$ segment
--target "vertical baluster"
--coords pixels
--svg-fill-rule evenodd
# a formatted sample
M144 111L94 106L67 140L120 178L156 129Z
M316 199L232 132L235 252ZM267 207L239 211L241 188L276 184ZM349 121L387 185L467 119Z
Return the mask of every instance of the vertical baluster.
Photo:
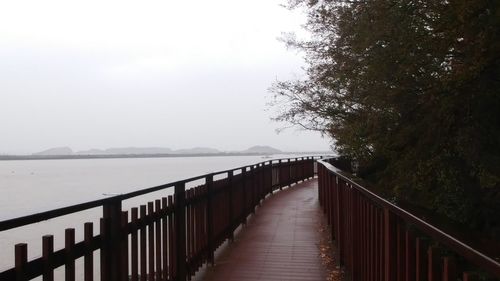
M135 207L131 209L131 219L134 230L131 235L131 281L138 281L138 260L139 262L138 255L138 221L138 208Z
M201 224L201 216L202 216L199 202L198 201L196 203L194 206L195 218L195 255L198 257L201 257L201 245L202 241ZM202 194L202 190L199 186L194 191L194 195L196 199L197 200L203 195ZM202 259L198 258L197 261L197 267L200 267L203 263Z
M236 227L235 226L234 217L235 219L233 207L234 201L233 203L234 198L233 191L234 187L233 178L233 172L232 170L228 172L228 198L229 196L228 205L229 229L228 237L232 243L233 241L234 243L234 231Z
M370 281L376 280L375 279L375 245L374 241L375 237L374 218L374 208L372 204L368 202L369 220L369 232L368 230L369 238L369 255L368 253L369 259L369 272L368 276Z
M375 240L376 246L375 254L376 258L376 276L375 280L380 281L381 281L380 275L383 274L383 270L382 261L383 257L382 252L383 254L383 249L381 243L382 238L383 240L383 235L381 226L380 221L380 211L378 207L376 207L375 210L375 226L376 242Z
M74 281L75 279L75 264L74 255L73 251L75 242L75 232L74 228L69 228L65 230L65 253L66 257L65 268L65 280L68 281Z
M84 224L84 242L85 246L84 265L84 280L87 281L93 281L94 274L93 273L93 265L94 261L93 256L92 242L93 236L93 224L90 222L88 222Z
M127 229L128 223L128 213L127 211L123 211L121 215L121 238L120 236L121 244L121 253L122 257L120 271L121 269L121 280L126 281L130 280L129 279L129 261L128 240L128 233Z
M187 238L186 244L187 248L186 252L188 271L188 276L192 275L191 274L192 252L192 231L193 233L192 226L192 204L188 204L186 208L186 240ZM188 189L190 190L186 190L186 200L190 200L191 197L192 189Z
M28 279L25 272L27 263L27 253L28 249L26 243L20 243L15 245L15 263L16 281L27 281Z
M439 261L438 250L436 247L429 247L428 250L428 257L427 255L428 261L428 276L427 281L440 281L441 279L441 269L439 265Z
M43 281L53 281L54 279L52 256L54 249L54 240L52 235L46 235L42 237L42 256L44 264L43 268L44 266Z
M168 236L169 244L169 272L168 277L169 275L169 280L174 280L174 274L176 266L175 261L176 246L174 242L175 234L174 218L174 214L173 212L169 215L168 220L168 224L169 238ZM169 195L168 197L167 204L169 208L174 208L173 200L173 196Z
M456 281L458 277L457 271L456 264L453 258L449 257L444 257L443 260L443 267L442 276L443 276L442 280L445 281Z
M291 172L292 166L291 159L287 159L286 170L287 180L286 180L288 187L290 187L292 183Z
M352 196L352 202L353 216L351 220L352 228L353 240L352 238L351 244L353 251L352 259L353 261L353 273L356 280L360 280L360 274L362 273L362 269L360 261L361 255L359 252L362 241L360 238L361 230L359 227L361 222L361 216L359 200L359 196L358 192L354 189L351 190Z
M282 190L284 185L284 167L282 163L282 159L279 159L278 162L277 170L278 174L278 180L279 190Z
M242 222L240 222L244 225L246 225L247 219L247 214L248 216L247 209L247 193L246 189L247 183L247 176L246 167L245 167L240 171L242 171L241 176L241 182L242 202L241 206L242 212Z
M150 281L154 281L155 273L155 256L154 252L155 250L154 229L155 229L154 222L154 203L149 201L147 205L148 209L148 228L147 226L148 232L148 239L147 237L148 243L148 280Z
M478 281L477 275L474 274L470 272L464 272L463 274L462 281Z
M109 270L107 264L106 252L103 245L100 250L100 276L101 281L109 281L108 275L110 275L106 272ZM101 240L106 242L108 234L106 224L107 226L107 219L105 218L101 218L100 221L100 232Z
M105 219L105 228L106 234L101 251L105 252L102 256L106 261L102 264L106 267L105 269L104 280L111 281L121 280L121 275L122 255L121 251L122 247L121 242L122 232L121 223L122 211L121 209L122 203L119 197L112 198L103 205L103 216Z
M427 254L426 250L427 248L427 244L424 238L420 237L418 237L417 236L415 245L416 251L416 281L424 281L426 280L427 272Z
M384 247L385 257L384 261L385 265L385 281L395 281L396 279L397 268L396 263L397 252L396 251L397 242L396 235L396 217L390 212L388 208L384 208L383 212L384 216Z
M251 166L250 169L250 184L251 198L250 202L251 212L253 214L255 214L256 206L257 206L256 201L256 194L257 196L256 185L257 185L256 178L257 171L255 167L256 166Z
M343 247L343 242L341 233L343 232L341 221L341 211L343 206L341 206L340 191L340 187L338 184L338 177L335 177L333 182L331 182L334 188L333 193L334 191L334 197L333 208L335 208L334 212L335 212L334 222L333 224L337 234L336 237L338 255L339 259L338 260L341 265L345 264L344 263L343 256L344 255L342 247Z
M206 194L207 206L206 210L207 218L207 257L212 266L214 266L214 223L213 204L212 199L213 201L213 175L209 174L206 178L206 188L207 192Z
M167 197L163 197L161 200L162 208L162 216L161 214L162 220L162 263L163 261L162 279L160 279L165 281L168 280L168 246L169 248L168 241L168 216L166 215L168 210L168 204Z
M415 281L416 275L416 247L415 243L416 241L414 236L412 232L411 231L407 229L405 232L405 266L406 270L405 275L405 281Z
M406 273L405 264L405 256L406 258L405 252L406 248L405 247L405 230L404 232L405 227L404 222L400 221L399 221L397 225L397 239L397 255L396 259L397 263L396 268L397 266L397 272L396 276L398 281L402 281L405 280L405 271Z
M367 280L367 258L368 254L367 239L367 231L366 226L367 228L366 211L366 203L363 197L361 196L360 202L361 208L361 243L360 247L361 247L360 251L361 263L361 275L360 280Z
M147 245L146 247L147 237L146 227L147 221L147 216L146 212L147 210L146 205L141 205L140 208L141 225L140 232L140 280L143 281L147 281Z
M378 253L378 227L377 208L373 205L371 205L372 227L371 234L372 232L372 250L371 254L372 262L372 280L374 281L378 281L378 260L379 262Z
M159 281L162 279L162 258L161 253L162 247L161 242L162 238L161 231L161 200L157 199L156 201L155 199L155 212L156 220L155 218L156 223L155 227L156 233L156 266L156 280Z
M186 232L185 209L185 182L180 182L175 187L175 218L176 236L175 234L176 242L176 274L177 280L184 281L186 280Z

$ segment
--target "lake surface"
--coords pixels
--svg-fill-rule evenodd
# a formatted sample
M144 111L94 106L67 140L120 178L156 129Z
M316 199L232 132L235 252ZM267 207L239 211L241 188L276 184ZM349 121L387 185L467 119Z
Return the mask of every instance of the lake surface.
M141 158L101 159L42 160L0 161L0 221L8 219L102 198L109 194L118 194L163 184L199 175L267 161L260 156L222 156L216 157ZM41 255L41 237L46 234L54 234L56 251L64 246L64 229L70 227L76 228L76 242L83 240L83 222L94 222L94 232L97 233L99 228L97 222L102 213L101 207L6 231L0 233L0 272L12 266L14 262L14 244L28 242L28 255L30 259ZM123 205L124 210L173 193L173 188L128 200ZM56 273L56 280L63 280L64 269L60 268ZM275 158L298 157L293 155L276 155ZM84 262L77 260L77 268L81 268ZM95 255L98 263L98 251ZM201 181L191 185L201 184Z

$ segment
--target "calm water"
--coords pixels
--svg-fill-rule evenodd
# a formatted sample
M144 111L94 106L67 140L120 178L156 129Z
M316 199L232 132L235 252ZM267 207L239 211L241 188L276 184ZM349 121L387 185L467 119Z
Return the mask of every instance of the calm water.
M166 183L206 173L228 169L269 160L258 156L229 156L225 157L140 158L118 159L43 160L7 161L0 161L0 221L11 218L27 215L60 207L102 198L109 194L119 194ZM41 255L41 236L47 234L53 234L55 241L55 249L63 248L64 242L64 229L68 227L76 228L76 242L83 240L83 223L89 221L94 222L94 233L99 230L97 222L102 212L101 207L8 231L0 232L0 272L13 265L14 243L28 242L28 254L30 259ZM124 210L136 206L172 193L172 189L124 201ZM56 273L58 280L63 280L63 270L59 269ZM77 261L77 268L83 266L83 261ZM283 158L291 155L280 155L276 158ZM98 253L94 256L98 259Z

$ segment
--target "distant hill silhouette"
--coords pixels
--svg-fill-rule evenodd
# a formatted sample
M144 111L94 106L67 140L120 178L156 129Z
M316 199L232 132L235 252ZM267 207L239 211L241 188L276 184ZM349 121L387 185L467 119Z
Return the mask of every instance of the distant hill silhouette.
M62 156L71 155L73 154L73 150L71 148L67 147L55 147L57 148L52 148L36 153L32 154L35 155L39 156L54 155L60 155Z
M283 152L275 148L268 146L256 145L258 146L254 146L240 152L240 153L257 154L279 154Z
M110 148L102 150L100 149L94 149L76 152L75 154L80 155L128 155L155 154L170 154L173 152L170 148L152 147L146 147L142 148L136 147L125 147L123 148Z
M215 154L222 153L222 152L218 150L213 148L203 147L194 147L196 148L186 149L182 149L176 150L172 153L179 154Z
M236 151L226 152L207 147L198 147L186 149L173 150L169 148L157 147L126 147L118 148L94 149L78 151L74 151L68 147L60 147L48 149L31 155L36 156L76 156L74 157L83 156L104 156L108 155L112 156L117 155L191 155L224 154L267 154L265 155L274 154L279 154L283 152L270 146L257 145L259 146L254 146L242 151Z

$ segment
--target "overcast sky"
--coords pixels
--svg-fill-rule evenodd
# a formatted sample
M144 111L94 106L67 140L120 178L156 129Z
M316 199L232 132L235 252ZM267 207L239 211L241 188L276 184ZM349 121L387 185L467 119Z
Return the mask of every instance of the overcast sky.
M285 0L264 0L242 1L229 0L199 1L67 1L1 1L0 6L0 130L0 153L31 153L53 147L68 146L76 150L95 148L162 146L176 149L203 146L226 150L244 149L253 145L270 145L283 150L327 150L330 143L318 134L290 129L277 135L275 130L285 125L269 121L274 112L265 105L272 99L268 89L275 80L300 76L303 59L299 53L287 50L283 43L277 40L281 33L299 30L305 18L300 12L292 12L280 6Z

